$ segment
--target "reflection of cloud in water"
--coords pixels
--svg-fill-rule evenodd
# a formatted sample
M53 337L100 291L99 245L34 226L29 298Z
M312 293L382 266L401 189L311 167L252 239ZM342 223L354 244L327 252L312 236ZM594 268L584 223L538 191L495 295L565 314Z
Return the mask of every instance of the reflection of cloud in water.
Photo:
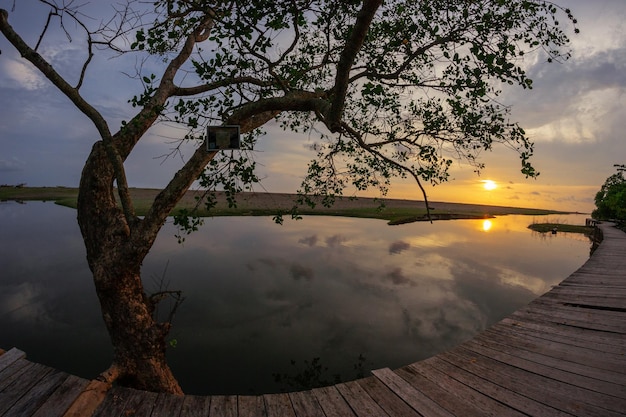
M412 246L408 243L403 241L395 241L390 244L389 249L389 253L392 254L398 254L408 249Z
M402 268L394 268L393 270L386 274L386 276L393 284L398 285L410 284L411 286L415 286L416 284L403 274Z
M455 275L454 289L459 298L472 302L477 306L486 321L486 325L490 325L514 311L516 307L528 303L537 296L524 287L503 282L500 271L495 268L465 259L462 261L458 261L452 270Z
M260 258L246 264L247 269L254 272L258 271L262 266L268 267L271 269L276 269L280 268L286 270L293 279L297 280L304 279L308 281L312 280L315 275L314 269L308 266L278 258Z
M318 218L311 216L301 222L286 222L283 227L275 226L269 218L231 218L207 219L208 225L192 236L181 246L176 243L171 223L165 227L143 266L144 277L163 276L164 259L170 260L165 279L170 280L172 288L184 290L186 300L176 317L172 337L178 338L179 346L167 354L187 393L244 391L251 386L273 387L271 375L292 359L300 362L319 356L330 366L350 368L359 352L364 354L374 367L399 367L455 345L481 329L508 305L524 302L524 288L540 288L542 272L550 278L563 273L555 269L573 256L570 244L555 252L563 239L549 239L549 246L531 236L524 218L517 234L501 235L502 226L494 227L489 235L476 230L476 222L437 222L433 224L409 224L393 228L380 221L358 219ZM38 229L47 230L44 223L33 229L30 222L40 218L57 225L40 211L0 226L0 233L11 229L11 252L4 253L3 272L10 271L0 288L0 335L30 352L35 349L18 337L26 331L36 344L50 350L45 340L61 341L65 348L80 346L91 328L104 328L98 313L88 322L83 307L98 307L82 252L71 249L81 245L79 230L74 226L76 245L58 244L57 236L65 236L63 227L33 250L33 235L42 240ZM105 337L88 346L90 358L98 345L108 346ZM34 327L43 316L56 323ZM206 374L218 375L216 385L206 380ZM67 222L75 225L75 215L68 210ZM20 248L29 257L17 263ZM14 236L24 236L22 245L16 245ZM29 326L14 318L21 313ZM512 223L515 216L496 220ZM38 253L38 262L32 263L32 252ZM55 322L67 323L64 329Z
M312 247L313 247L317 244L318 238L318 236L316 235L312 235L300 239L298 242L299 243Z
M14 286L2 287L0 295L0 316L4 317L7 316L13 320L25 322L38 322L42 323L51 321L41 300L42 291L40 286L36 286L31 283L25 283Z
M468 239L466 236L456 233L443 232L445 233L434 233L421 236L407 236L404 240L408 240L411 246L423 248L437 248L446 247L452 244L457 244Z
M310 281L314 276L314 272L312 268L294 263L291 265L290 270L291 275L294 279L298 280L302 278Z
M348 239L344 236L337 234L326 238L326 245L329 247L336 247L347 241Z

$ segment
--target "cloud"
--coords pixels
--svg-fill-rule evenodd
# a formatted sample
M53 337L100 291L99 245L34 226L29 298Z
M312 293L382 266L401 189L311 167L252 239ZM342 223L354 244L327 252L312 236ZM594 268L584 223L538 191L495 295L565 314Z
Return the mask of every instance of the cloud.
M0 159L0 172L11 172L22 171L24 168L25 164L21 161L16 158L11 158L9 159Z
M47 84L46 79L35 69L30 65L25 62L10 59L3 62L1 74L2 72L5 76L0 76L0 87L15 90L26 90L30 91L39 90L45 88Z
M318 236L316 235L313 235L299 239L298 242L299 243L306 245L310 247L314 247L316 244L318 240Z
M327 246L332 247L336 247L347 241L347 238L341 235L334 235L332 236L327 238L326 241Z
M392 254L398 254L404 251L405 250L407 250L412 246L408 243L403 241L395 241L397 242L392 242L389 247L389 253Z
M393 269L393 270L386 274L386 278L388 278L393 284L397 285L401 285L410 284L411 286L415 286L415 283L412 282L411 279L405 276L402 270L402 268L397 267Z
M302 278L310 282L314 277L314 272L312 268L295 263L290 266L290 273L292 277L296 280L298 280Z

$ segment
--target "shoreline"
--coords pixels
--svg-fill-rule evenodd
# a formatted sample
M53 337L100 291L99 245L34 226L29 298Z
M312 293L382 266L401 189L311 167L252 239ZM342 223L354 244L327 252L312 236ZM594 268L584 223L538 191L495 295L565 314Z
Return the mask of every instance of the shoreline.
M434 201L430 202L430 220L427 214L426 205L423 200L393 199L384 199L368 197L337 197L332 207L323 207L320 202L314 209L307 206L298 206L298 215L322 215L369 218L387 220L391 226L419 221L466 219L480 219L509 214L534 215L574 214L574 212L540 209ZM237 195L237 207L229 207L225 192L216 192L217 205L208 211L201 205L198 209L198 216L203 217L232 216L272 216L279 214L290 216L298 194L257 192L243 192ZM0 186L0 201L51 201L64 206L76 208L78 189L67 187L30 187ZM138 215L144 214L160 190L143 188L131 188L130 192ZM196 198L202 195L201 191L189 190L171 214L181 209L191 210L197 206Z

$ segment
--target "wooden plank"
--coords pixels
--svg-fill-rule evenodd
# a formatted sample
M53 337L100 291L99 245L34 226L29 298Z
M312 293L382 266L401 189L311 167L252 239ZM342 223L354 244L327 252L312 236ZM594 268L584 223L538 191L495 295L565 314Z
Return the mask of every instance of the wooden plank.
M451 354L458 356L464 361L463 369L488 379L492 382L524 396L531 398L535 401L576 416L599 417L616 417L621 414L587 403L586 398L586 392L582 390L571 389L567 384L556 382L532 373L520 370L479 353L462 349L455 349Z
M447 352L437 356L431 360L430 364L448 374L454 374L455 379L510 407L523 413L529 415L561 417L571 416L570 415L545 405L511 390L494 383L485 378L484 375L473 373L465 368L466 361L461 360L451 352Z
M265 402L262 396L249 396L238 396L237 400L238 402L238 417L263 417L267 416Z
M210 409L210 401L211 397L207 396L185 395L184 400L181 412L180 417L205 417L209 415Z
M583 317L574 314L566 315L560 314L556 311L550 312L549 309L542 309L526 307L511 314L515 317L522 316L527 316L539 321L573 326L581 328L608 332L612 332L624 334L626 332L616 323L606 323L600 318L596 318L597 321L590 321L594 319L590 317Z
M559 301L559 304L566 305L570 304L576 307L582 306L586 306L588 310L596 311L600 310L607 314L618 318L623 315L626 310L626 298L617 297L605 295L595 295L580 291L575 292L577 293L555 292L551 292L543 296L543 301L552 300Z
M35 412L49 397L68 376L69 375L56 370L53 370L46 374L38 383L33 386L4 414L3 417L18 417L29 416Z
M122 387L112 387L98 407L94 412L93 417L113 417L122 416L130 397L129 393L134 392L134 390L130 390Z
M184 396L169 394L162 393L158 395L157 400L156 400L150 417L178 417L180 416L184 400Z
M594 387L603 391L613 392L615 385L623 386L625 378L624 374L609 370L599 369L593 366L593 363L579 363L544 355L535 351L522 349L512 344L505 344L505 340L481 339L482 341L472 340L460 346L470 348L476 341L482 347L494 350L508 356L506 361L518 367L556 379L572 382L572 377L582 387L590 389Z
M588 415L605 416L611 415L616 416L615 411L626 409L626 403L621 399L601 393L596 392L561 381L555 380L514 366L509 362L515 359L496 351L484 348L476 344L467 344L455 351L456 354L464 351L475 361L480 360L482 365L490 370L490 380L508 388L514 391L518 390L525 395L566 412L585 409Z
M481 410L483 416L500 416L523 417L523 414L511 408L504 405L490 397L485 395L469 386L465 385L454 378L454 374L449 375L437 368L431 365L429 361L427 360L408 365L410 368L414 369L422 375L439 385L443 390L448 390L464 402L471 404ZM448 370L457 371L455 367L449 367Z
M4 369L18 360L26 357L26 355L23 351L13 348L8 351L4 352L0 357L0 371L4 370Z
M485 343L489 343L496 341L500 344L505 344L515 348L534 352L557 359L572 362L584 364L592 364L595 368L622 373L626 374L626 366L625 358L620 356L607 353L600 355L596 351L581 347L554 342L544 339L534 338L531 336L522 336L513 332L507 333L493 329L488 329L474 339L476 342Z
M92 415L104 399L108 390L110 389L110 385L100 381L92 380L78 396L67 411L64 413L63 417L83 417Z
M209 417L237 417L237 397L228 395L217 395L211 397L210 410Z
M0 415L4 414L8 410L32 387L48 374L52 371L52 369L43 365L33 363L20 369L20 371L10 377L11 383L0 392Z
M157 398L159 394L123 387L113 387L108 391L106 396L95 411L92 417L127 417L125 416L141 417L150 416Z
M289 397L287 394L267 394L262 396L265 402L265 407L268 417L296 417L296 415Z
M475 417L484 416L483 411L472 403L469 403L456 396L454 392L437 384L424 376L415 369L409 366L407 366L393 371L406 380L418 390L422 392L434 401L441 407L447 410L452 414L456 416Z
M415 387L396 373L387 368L377 369L371 372L376 377L386 386L416 411L423 416L454 417L452 413L438 404L420 390Z
M553 337L564 337L573 339L580 343L590 341L595 342L598 346L598 350L616 353L622 352L626 347L626 335L605 332L589 329L584 329L543 321L535 321L531 316L510 316L502 320L498 325L509 326L526 331L533 331L545 336L550 335Z
M545 311L549 311L562 317L569 318L574 318L578 320L601 320L615 324L618 332L623 329L620 325L626 314L624 311L615 311L605 308L614 308L610 306L604 306L600 303L588 304L586 309L584 300L559 300L554 297L550 297L546 295L535 300L528 305L527 309L534 309L539 310L543 313ZM579 306L580 303L583 307Z
M362 417L378 417L389 416L369 395L357 382L353 381L351 382L337 384L336 387L340 393L350 406L357 416Z
M15 380L19 378L21 374L27 371L27 368L34 366L34 364L24 359L19 359L9 365L4 369L0 373L0 393L13 383ZM0 402L2 401L0 397Z
M419 417L419 414L399 397L386 386L376 377L368 377L357 381L357 382L381 408L385 410L390 416L399 417Z
M562 283L544 295L571 295L575 296L580 295L601 296L624 299L626 298L626 288L609 288L601 286L573 286Z
M303 391L299 392L292 392L288 394L291 400L295 413L297 417L325 417L324 413L315 396L311 391Z
M355 416L354 413L335 387L329 386L330 387L316 388L312 390L326 416L327 417L348 417Z
M32 417L61 417L69 408L74 401L87 385L89 381L70 374L65 380L50 396L33 415Z
M152 413L158 397L157 393L138 390L133 390L127 389L129 393L129 398L120 417L132 416L133 417L149 417Z
M524 338L533 338L537 340L545 340L553 343L557 343L563 345L569 345L595 351L597 355L602 355L606 354L612 357L618 358L626 354L626 346L613 345L591 338L583 338L576 334L566 334L569 332L555 332L539 331L535 328L529 328L524 326L516 325L503 321L491 327L489 330L495 332L507 334L514 334Z

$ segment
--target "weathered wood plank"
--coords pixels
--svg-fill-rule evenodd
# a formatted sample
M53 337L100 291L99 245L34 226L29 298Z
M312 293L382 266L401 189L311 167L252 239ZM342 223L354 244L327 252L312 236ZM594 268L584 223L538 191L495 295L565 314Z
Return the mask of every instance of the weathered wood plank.
M289 397L287 394L267 394L263 396L268 417L296 417L296 415Z
M4 370L0 371L0 393L15 381L22 373L27 371L27 368L32 367L34 364L24 359L19 359L8 365ZM0 397L0 402L2 401Z
M387 412L381 408L357 382L352 381L352 382L337 384L336 387L342 396L347 402L358 417L379 417L388 416Z
M511 314L515 317L522 316L527 316L539 321L560 324L564 324L578 327L584 329L590 329L599 331L612 332L623 334L625 331L616 323L609 323L601 321L590 321L595 319L590 317L585 317L573 314L569 315L560 314L559 312L544 308L540 309L536 307L533 308L529 306ZM594 318L597 320L603 320L600 318Z
M210 403L211 397L207 396L185 395L184 400L181 412L180 417L208 417L210 410Z
M387 368L371 371L382 383L420 414L424 416L450 417L454 417L453 413L442 407L423 392L422 390L415 387L406 380L396 373Z
M263 396L238 396L237 400L238 402L238 417L264 417L268 416Z
M155 403L150 417L179 417L181 413L184 400L184 397L179 395L165 394L159 394Z
M626 353L626 346L620 346L616 344L612 345L592 338L583 338L576 334L568 335L565 333L541 331L537 329L518 325L512 325L511 323L503 321L491 327L490 331L494 331L507 334L515 334L521 337L528 338L534 338L564 345L570 345L595 351L598 354L602 355L607 354L617 358Z
M107 391L111 388L110 385L93 379L78 396L63 416L66 417L80 417L91 416L103 401L105 398Z
M391 416L398 417L419 417L420 415L385 385L376 377L369 377L356 381L369 395L383 409Z
M43 365L37 364L28 364L31 366L26 366L22 368L15 374L10 377L11 383L0 392L0 415L4 414L8 410L15 405L24 394L32 387L52 371L52 369Z
M534 338L531 336L523 336L513 333L507 333L493 329L489 329L474 339L476 342L488 344L493 343L506 344L516 349L522 349L542 354L557 359L579 363L592 363L595 368L618 372L626 374L625 362L622 357L607 353L600 355L595 351L581 347L553 342L545 339Z
M529 316L510 316L497 323L500 325L511 326L517 329L521 329L536 332L542 335L550 335L561 338L564 337L573 339L580 343L591 341L599 345L598 350L618 353L626 348L626 335L605 332L589 329L582 329L570 326L542 321L537 321Z
M570 413L575 411L582 415L597 416L618 416L617 411L626 409L626 404L621 399L575 386L565 382L559 381L510 365L512 358L499 352L473 344L468 344L453 352L457 354L466 353L470 363L475 364L479 363L482 367L481 371L490 376L490 380L500 385L558 409Z
M122 416L128 402L131 397L130 393L135 392L134 390L129 390L125 388L117 387L112 387L107 393L105 398L94 412L93 417L115 417ZM132 406L129 409L134 410Z
M217 395L211 397L210 410L209 417L237 417L237 397L232 395Z
M311 390L316 397L322 409L327 417L351 417L356 415L353 412L350 407L340 394L338 390L333 386L328 386L330 387L316 388Z
M522 349L513 345L506 344L504 340L485 339L480 341L474 340L467 342L460 346L471 348L468 346L477 342L482 348L488 348L509 356L506 360L510 363L527 370L557 379L559 374L566 382L571 380L573 375L590 378L591 381L581 378L578 382L584 387L590 388L594 385L600 386L602 391L611 391L614 386L623 386L625 377L624 374L611 370L599 369L592 364L573 362L566 359L559 359L539 353L535 351ZM601 382L611 383L605 385ZM597 382L593 385L589 382Z
M430 364L448 374L454 374L454 378L461 382L478 390L482 393L522 413L533 416L543 416L566 417L570 415L553 408L494 383L488 379L482 374L473 373L465 368L466 361L461 360L459 357L450 352L446 352L431 359Z
M566 384L558 383L542 377L536 376L529 372L523 371L476 352L463 349L455 349L451 354L460 357L464 362L463 368L468 371L482 376L492 382L524 396L531 398L535 401L576 416L602 417L615 416L619 414L588 403L581 396L586 392L573 390Z
M469 386L465 385L454 378L455 374L449 375L430 364L429 359L409 365L410 368L414 369L424 377L438 384L442 389L447 390L464 402L469 403L481 410L483 416L500 416L523 417L523 414L509 407L505 406L491 397L485 395ZM458 372L454 367L449 367L448 370Z
M30 416L43 404L65 379L67 379L68 375L56 370L52 370L43 378L28 390L11 408L7 410L3 417L17 417Z
M15 348L13 348L8 351L4 352L0 357L0 371L4 370L7 367L12 364L17 360L22 359L26 356L24 352Z
M476 417L484 415L483 411L475 405L467 402L456 396L453 392L429 379L424 376L414 368L407 366L393 371L406 380L417 389L422 392L434 401L441 407L447 410L452 414L458 416Z
M70 374L63 382L40 407L33 415L32 417L60 417L68 410L71 405L88 384L89 381Z
M314 394L310 391L302 391L298 392L293 392L288 394L291 400L295 413L297 417L325 417L324 413Z

